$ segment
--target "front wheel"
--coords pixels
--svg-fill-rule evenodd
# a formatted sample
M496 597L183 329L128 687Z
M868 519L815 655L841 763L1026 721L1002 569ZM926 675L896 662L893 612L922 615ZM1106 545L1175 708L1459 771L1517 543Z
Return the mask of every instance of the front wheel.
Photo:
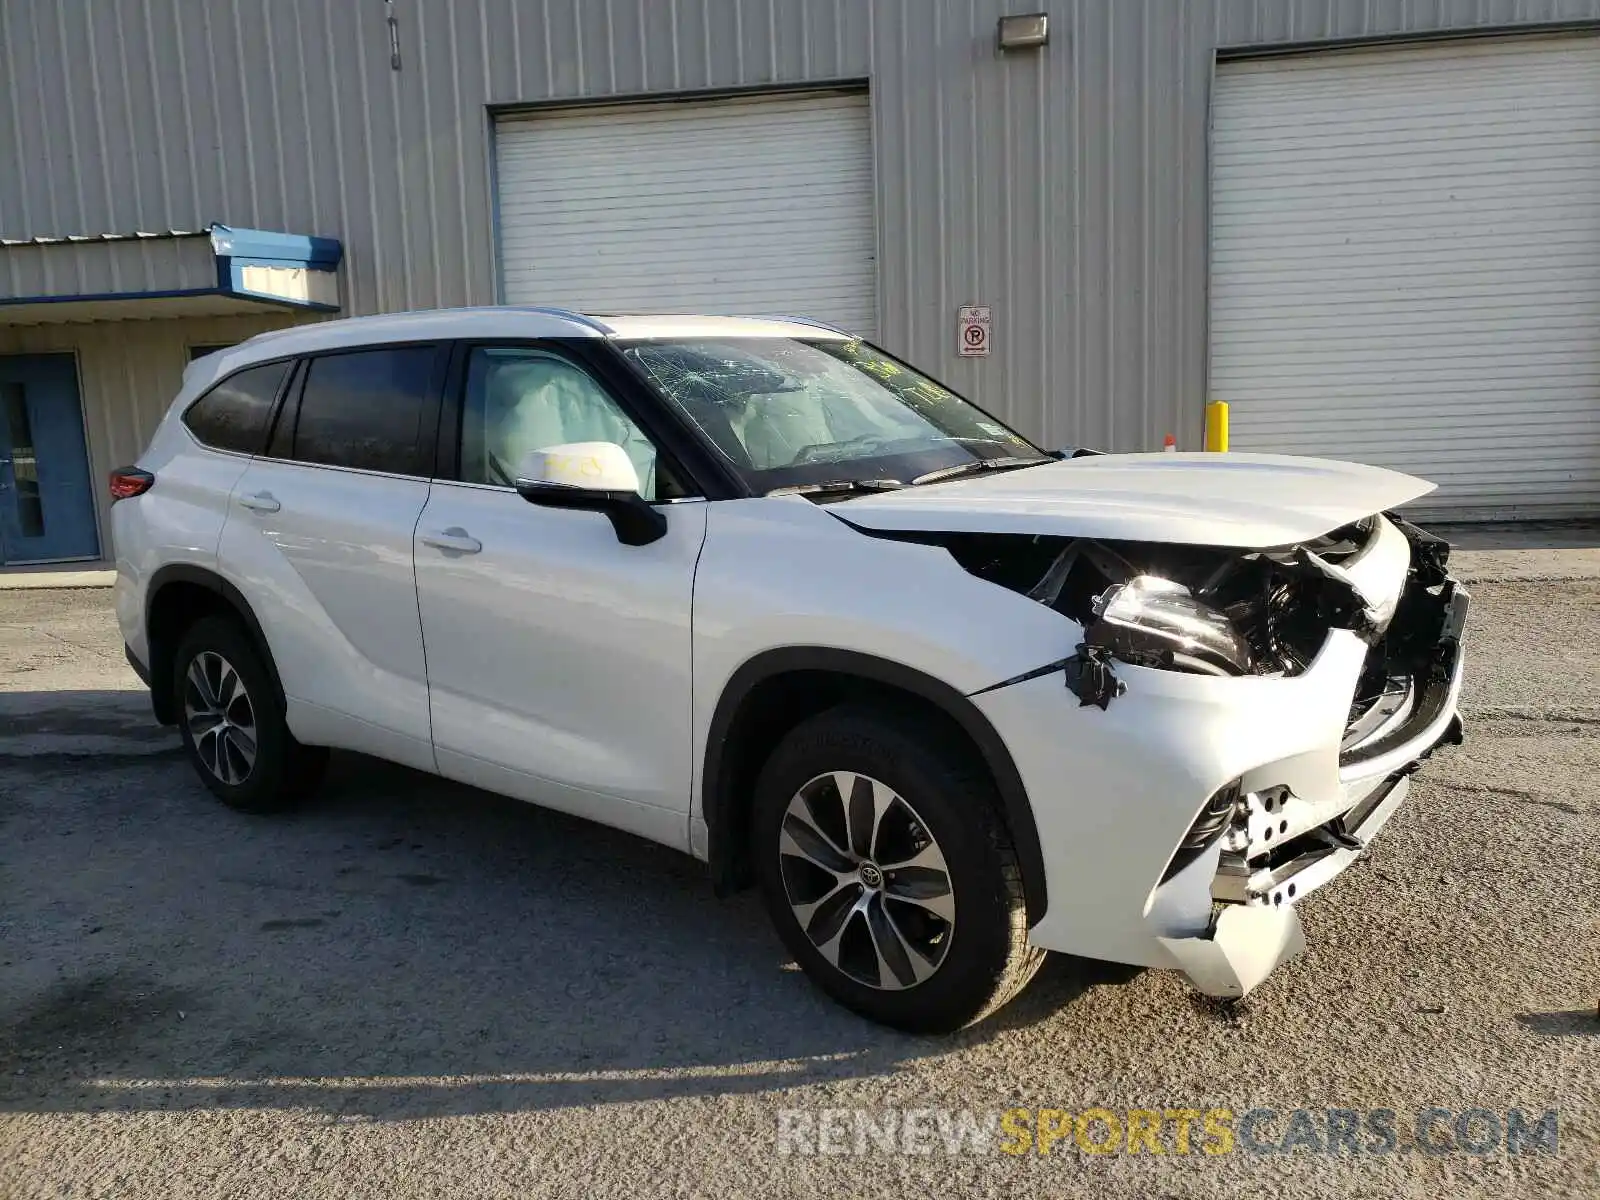
M246 812L267 812L285 808L315 788L325 767L327 751L299 744L287 727L283 710L260 654L238 623L221 617L207 617L197 622L182 638L174 663L174 688L181 705L180 732L191 762L207 787L227 805Z
M785 737L767 763L757 784L751 851L767 906L782 939L806 973L835 999L865 1016L911 1032L945 1032L975 1022L1001 1007L1029 981L1045 954L1027 944L1028 921L1015 854L991 781L973 757L952 750L944 731L911 715L845 705L804 722Z

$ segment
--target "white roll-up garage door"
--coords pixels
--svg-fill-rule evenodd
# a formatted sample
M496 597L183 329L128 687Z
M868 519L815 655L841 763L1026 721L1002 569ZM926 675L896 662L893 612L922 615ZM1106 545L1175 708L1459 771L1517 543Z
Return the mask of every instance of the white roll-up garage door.
M1424 507L1466 517L1591 513L1600 501L1600 39L1541 37L1219 63L1214 96L1211 230L1210 391L1232 405L1232 448L1348 458L1417 473L1441 485Z
M876 247L870 119L866 96L830 94L581 109L502 118L495 130L500 262L506 303L559 305L593 313L668 312L791 314L821 319L871 337L876 325Z

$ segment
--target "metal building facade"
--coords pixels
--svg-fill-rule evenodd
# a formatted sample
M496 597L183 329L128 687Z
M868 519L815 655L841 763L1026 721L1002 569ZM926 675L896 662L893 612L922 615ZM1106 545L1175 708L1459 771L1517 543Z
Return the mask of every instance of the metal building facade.
M878 233L878 339L1049 444L1084 443L1127 449L1156 447L1165 432L1198 445L1206 380L1207 144L1209 95L1217 53L1390 38L1571 26L1600 21L1600 0L450 0L394 0L397 70L382 0L0 0L0 238L231 225L321 233L342 240L345 314L495 302L497 293L492 165L493 114L523 106L842 83L866 87L872 108ZM998 54L994 29L1002 13L1047 10L1052 40L1043 50ZM970 302L993 306L992 356L966 360L955 355L955 309ZM115 430L116 393L92 390L82 364L87 425ZM71 339L43 326L0 332L8 351ZM95 457L131 457L138 438L114 432ZM187 334L158 341L171 361Z

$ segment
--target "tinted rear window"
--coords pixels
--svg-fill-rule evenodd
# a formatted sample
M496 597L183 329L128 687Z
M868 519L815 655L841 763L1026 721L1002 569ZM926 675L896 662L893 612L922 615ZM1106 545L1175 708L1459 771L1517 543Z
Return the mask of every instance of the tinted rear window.
M292 457L300 461L411 475L428 475L419 452L419 426L427 405L436 348L407 346L329 355L310 359L293 438Z
M214 448L252 454L261 453L276 393L291 365L287 361L249 368L233 375L217 384L186 411L183 421L201 442Z

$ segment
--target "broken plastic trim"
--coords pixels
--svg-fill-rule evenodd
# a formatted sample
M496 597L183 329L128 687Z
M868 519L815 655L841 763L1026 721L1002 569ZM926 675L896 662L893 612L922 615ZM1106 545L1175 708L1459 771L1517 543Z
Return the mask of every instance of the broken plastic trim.
M1079 643L1073 656L1052 662L969 693L969 698L974 697L1060 672L1064 674L1067 688L1079 698L1080 707L1096 706L1105 711L1112 699L1126 693L1126 683L1117 679L1112 668L1110 652L1102 648Z
M1469 606L1469 593L1453 580L1448 580L1437 596L1419 588L1410 592L1406 609L1396 616L1397 638L1409 636L1423 644L1401 651L1416 699L1408 718L1377 738L1341 750L1340 770L1347 773L1384 758L1413 741L1424 731L1436 725L1458 694L1463 635ZM1442 741L1460 741L1459 716L1455 716L1423 754Z
M1349 629L1370 646L1377 640L1381 632L1375 612L1344 569L1329 562L1305 546L1298 546L1293 557L1297 564L1322 576L1333 587L1324 587L1319 598L1321 611L1333 627Z
M1451 550L1449 542L1416 526L1397 513L1392 511L1383 514L1406 538L1411 548L1412 571L1422 587L1430 589L1444 584L1448 577L1447 565Z
M1240 779L1235 779L1214 793L1203 807L1178 847L1162 876L1161 882L1165 883L1185 868L1228 831L1242 802Z
M1126 693L1126 684L1117 679L1111 665L1112 654L1105 648L1079 644L1074 655L1065 661L1064 668L1066 685L1079 699L1081 707L1094 705L1106 711L1112 699Z

